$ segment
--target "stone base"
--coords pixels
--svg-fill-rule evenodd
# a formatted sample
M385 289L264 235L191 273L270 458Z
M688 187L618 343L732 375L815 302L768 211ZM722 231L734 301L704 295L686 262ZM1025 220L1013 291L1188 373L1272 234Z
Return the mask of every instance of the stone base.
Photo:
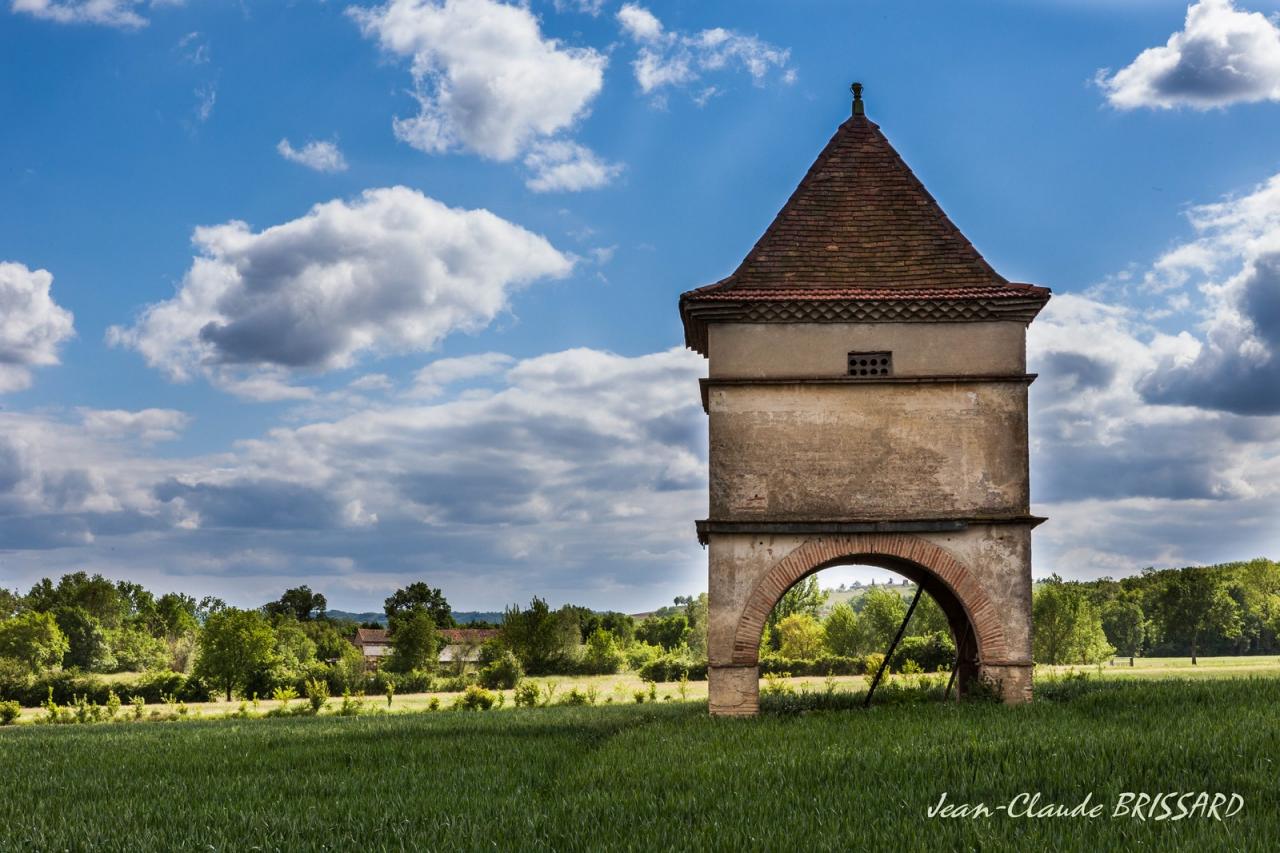
M759 677L757 665L709 666L708 674L709 712L715 716L751 716L757 714L759 709Z
M1032 698L1032 663L981 664L979 677L990 683L997 688L1006 704L1019 704L1030 702Z

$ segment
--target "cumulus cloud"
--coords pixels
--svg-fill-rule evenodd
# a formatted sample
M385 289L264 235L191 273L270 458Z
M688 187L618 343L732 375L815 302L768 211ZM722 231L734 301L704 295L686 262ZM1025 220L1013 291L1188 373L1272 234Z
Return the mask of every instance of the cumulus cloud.
M1188 215L1198 237L1171 250L1159 259L1143 282L1158 293L1173 293L1172 303L1199 315L1195 335L1188 335L1189 345L1166 355L1138 386L1148 401L1196 406L1245 414L1280 414L1280 173L1245 195L1191 208Z
M309 141L300 149L295 149L287 138L282 138L277 145L277 152L287 160L294 162L320 172L339 172L347 170L348 165L341 151L335 143L330 141Z
M170 5L180 5L182 0L100 0L11 0L11 9L16 13L28 14L36 18L63 24L94 24L126 29L136 29L146 26L148 22L138 11L142 8Z
M178 410L150 408L137 411L79 408L79 412L84 428L91 434L106 438L137 439L147 443L176 439L191 422L190 416Z
M31 368L59 363L58 352L61 343L73 335L73 315L52 300L50 293L53 277L48 271L41 269L31 270L21 263L0 261L0 393L24 389L30 386L32 379Z
M460 357L439 359L418 370L414 376L412 394L416 396L433 397L442 393L446 387L454 383L495 375L505 370L516 360L503 353L489 352Z
M336 200L317 205L300 218L255 233L244 221L197 228L193 240L200 251L174 298L147 307L131 328L113 327L107 334L110 343L136 348L151 365L182 381L202 373L230 390L261 399L308 394L287 384L297 372L315 372L351 366L362 353L382 354L427 351L452 332L482 329L506 308L511 292L539 278L566 276L573 262L544 239L485 210L452 209L409 188L370 189L353 201Z
M535 143L523 161L532 174L525 185L536 192L569 191L598 188L608 184L622 172L622 166L601 160L594 152L584 146L564 140L552 140Z
M607 57L594 49L568 47L542 34L538 20L527 7L488 0L393 0L373 9L352 8L348 10L367 36L376 40L389 55L410 58L419 113L394 120L396 137L427 154L465 149L493 160L510 161L552 140L564 142L563 135L585 116L602 87ZM594 180L578 176L572 188L568 179L545 178L535 169L533 180L547 189L578 189L598 186L613 173L596 156L577 145L573 161L595 163Z
M621 28L638 46L638 53L631 67L643 93L650 94L668 87L688 86L699 82L707 74L733 68L746 71L757 85L762 85L772 70L780 71L783 82L791 83L795 78L795 70L789 67L790 51L763 41L757 37L717 27L690 34L667 30L653 13L639 4L625 3L616 15ZM715 86L702 88L697 97L703 102L717 91Z
M1183 106L1206 109L1244 102L1280 101L1280 26L1263 14L1236 9L1231 0L1202 0L1188 8L1184 29L1171 35L1166 45L1145 50L1128 66L1113 74L1105 68L1096 78L1112 105L1125 110L1139 107L1168 108Z
M51 566L68 565L93 543L94 566L134 576L185 574L184 588L228 594L227 577L237 578L229 597L252 605L275 595L289 576L312 569L325 575L330 601L377 602L396 586L428 572L456 603L487 608L539 594L605 606L664 599L698 584L704 557L694 540L691 520L705 511L705 419L699 407L697 381L706 362L683 349L629 357L578 348L520 360L496 353L437 360L418 377L437 388L436 396L423 400L413 387L377 407L358 406L343 415L277 427L220 454L187 458L151 457L141 445L119 443L52 416L0 413L0 535L26 528L5 546L24 551L18 582L30 582ZM484 375L485 388L449 386Z

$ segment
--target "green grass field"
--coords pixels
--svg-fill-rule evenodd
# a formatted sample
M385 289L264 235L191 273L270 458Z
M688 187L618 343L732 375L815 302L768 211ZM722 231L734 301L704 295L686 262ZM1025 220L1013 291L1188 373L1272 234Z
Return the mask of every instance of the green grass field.
M710 720L700 702L386 715L77 726L20 726L0 730L4 793L0 800L0 849L407 849L422 850L771 849L1270 850L1280 831L1280 679L1235 679L1093 680L1068 699L1041 699L1027 707L934 703L742 720ZM1023 791L1072 806L1089 793L1108 810L1120 792L1205 791L1239 792L1246 807L1227 821L1146 822L1128 819L1030 818L928 819L926 811L945 791L951 800L1002 804Z

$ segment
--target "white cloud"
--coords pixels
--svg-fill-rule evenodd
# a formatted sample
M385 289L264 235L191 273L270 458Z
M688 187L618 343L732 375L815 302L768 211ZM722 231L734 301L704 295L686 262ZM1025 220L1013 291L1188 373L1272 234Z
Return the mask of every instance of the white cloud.
M596 17L603 11L604 0L553 0L553 6L557 12L562 13L567 11L578 12Z
M1280 27L1261 13L1238 10L1230 0L1202 0L1188 8L1184 29L1171 35L1166 45L1144 50L1131 64L1112 75L1106 68L1096 76L1111 105L1123 109L1142 107L1167 108L1182 106L1205 109L1243 102L1280 101Z
M523 162L532 173L525 185L536 192L571 191L599 188L608 184L622 172L623 166L603 161L591 150L579 144L562 140L551 140L533 143Z
M194 112L195 119L199 123L207 122L211 116L217 99L217 86L213 83L198 86L194 91L197 100Z
M395 119L396 137L427 154L463 149L497 161L509 161L533 149L536 144L558 138L588 113L590 105L602 88L607 57L593 49L567 47L541 33L539 22L528 8L489 0L393 0L375 9L349 9L367 37L375 38L386 53L411 59L419 110L416 116Z
M439 359L415 372L413 388L411 392L412 396L431 397L438 396L452 383L498 374L513 364L515 360L506 354L491 352L460 357Z
M52 300L50 293L53 276L44 269L29 270L25 265L14 262L0 262L0 393L24 389L31 385L31 367L59 364L58 349L62 343L73 335L73 315Z
M1157 260L1142 282L1147 288L1169 296L1170 311L1193 315L1197 334L1190 337L1193 344L1183 351L1163 358L1139 386L1147 400L1252 414L1280 414L1280 173L1245 195L1191 208L1188 215L1198 235L1194 241L1175 247Z
M762 85L772 69L780 70L783 82L790 83L795 79L795 70L789 67L790 51L763 41L757 37L718 27L689 34L666 30L656 16L646 8L634 3L625 3L616 16L625 33L638 45L638 54L631 67L643 93L650 94L667 87L687 86L701 80L706 74L736 68L746 71L757 85ZM700 104L716 93L716 86L702 88L695 96Z
M181 38L176 45L176 49L183 60L189 64L197 66L207 64L210 60L209 47L198 31L192 31Z
M336 143L328 141L310 141L300 149L294 149L287 138L282 138L277 145L278 153L287 160L300 164L319 172L341 172L347 169L348 165Z
M105 438L138 439L147 443L176 439L191 422L190 416L178 410L152 408L135 411L80 408L78 412L85 429L91 434Z
M432 582L442 586L457 606L492 607L538 594L603 606L646 606L692 588L706 568L690 520L705 512L705 424L696 387L706 362L682 349L631 357L577 348L518 361L496 353L437 361L423 370L429 384L491 375L488 391L465 390L423 401L413 388L377 407L358 407L341 416L274 429L221 454L184 458L158 457L47 415L0 414L0 539L24 555L15 584L91 555L96 569L196 592L214 592L246 605L275 597L291 578L314 573L334 603L352 595L374 602L432 565Z
M11 0L12 12L27 14L37 18L64 24L95 24L126 29L144 28L148 22L137 10L147 7L180 5L182 0L100 0Z
M452 332L483 329L507 304L512 291L537 279L567 275L573 262L544 239L485 210L452 209L409 188L369 189L354 201L336 200L314 206L305 216L255 233L246 223L236 221L196 229L193 239L200 251L173 299L148 306L132 327L109 329L108 342L137 349L150 364L180 381L202 373L230 390L261 400L308 396L310 392L287 384L296 374L351 366L359 355L427 351Z

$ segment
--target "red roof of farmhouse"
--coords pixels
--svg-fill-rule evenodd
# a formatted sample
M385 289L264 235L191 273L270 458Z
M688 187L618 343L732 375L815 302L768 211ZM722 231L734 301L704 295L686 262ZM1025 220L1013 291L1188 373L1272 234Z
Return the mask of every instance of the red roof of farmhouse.
M863 115L860 85L855 90L854 115L839 128L761 238L729 277L680 296L688 345L705 353L707 321L789 322L930 320L973 320L1015 317L1029 321L1050 297L1048 288L1010 282L994 270L947 216L875 124ZM928 303L949 308L906 307L906 303Z

